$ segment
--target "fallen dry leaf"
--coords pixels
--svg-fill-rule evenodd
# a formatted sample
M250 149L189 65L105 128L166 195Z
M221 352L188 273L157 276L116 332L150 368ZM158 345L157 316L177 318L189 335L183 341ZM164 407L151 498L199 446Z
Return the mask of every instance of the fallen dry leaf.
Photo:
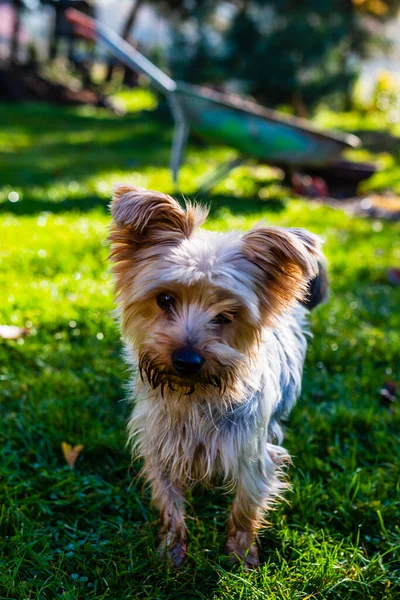
M2 339L17 340L24 336L28 334L28 330L27 329L15 326L0 325L0 338Z
M67 463L72 470L80 454L84 447L83 445L72 446L66 442L62 442L61 446L64 457Z

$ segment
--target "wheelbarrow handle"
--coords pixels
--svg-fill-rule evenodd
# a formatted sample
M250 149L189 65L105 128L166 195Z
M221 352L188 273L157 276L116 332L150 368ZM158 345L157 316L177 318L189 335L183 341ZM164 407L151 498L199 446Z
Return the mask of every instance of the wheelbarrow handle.
M154 85L167 95L175 92L177 86L174 80L168 76L107 26L88 16L75 9L70 8L65 13L66 19L72 24L76 33L87 39L101 41L122 63L136 71L149 77Z
M72 8L65 10L65 17L72 25L75 33L80 36L91 41L95 41L97 36L96 31L96 21L92 18L77 10Z
M189 125L178 96L174 94L178 86L174 81L118 35L106 26L77 10L70 8L65 13L66 18L73 26L76 34L92 41L99 40L117 58L128 67L149 77L153 85L166 95L170 105L175 123L170 165L172 171L175 184L177 183L178 173L182 160L187 141L189 130Z

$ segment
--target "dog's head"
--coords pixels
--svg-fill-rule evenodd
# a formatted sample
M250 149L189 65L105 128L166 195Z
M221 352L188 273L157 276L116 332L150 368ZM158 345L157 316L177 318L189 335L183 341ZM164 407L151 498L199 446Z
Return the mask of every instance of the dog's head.
M223 234L198 229L207 217L206 208L188 203L185 210L168 195L135 187L121 186L116 189L111 208L113 222L110 238L117 297L120 304L122 329L125 340L138 356L141 377L153 387L188 394L197 388L213 386L223 395L225 390L232 388L243 369L251 370L250 363L256 352L263 328L273 325L277 318L306 294L308 281L318 272L319 238L304 230L257 226L244 235L238 232Z

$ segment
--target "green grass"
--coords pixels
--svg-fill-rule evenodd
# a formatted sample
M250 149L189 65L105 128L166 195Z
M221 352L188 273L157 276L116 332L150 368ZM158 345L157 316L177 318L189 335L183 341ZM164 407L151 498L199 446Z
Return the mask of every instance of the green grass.
M127 375L121 359L118 330L112 318L111 280L106 262L108 217L106 207L113 182L125 180L166 191L173 191L167 166L172 128L160 118L137 109L151 107L152 99L143 94L130 98L130 114L120 119L98 109L65 109L35 105L1 106L0 217L0 323L30 327L31 335L20 342L0 342L0 504L0 597L6 599L184 599L353 600L398 598L400 593L399 406L381 403L378 392L386 380L400 377L400 290L387 283L386 268L400 264L400 224L352 218L336 210L289 198L272 169L253 166L239 169L210 196L212 211L208 226L215 229L247 228L262 218L276 224L307 227L325 237L332 284L332 300L312 315L313 339L309 347L302 398L292 413L285 443L295 460L290 472L293 491L271 516L272 525L260 540L265 565L251 574L228 566L222 551L229 498L217 491L195 490L189 504L190 551L185 567L175 573L156 559L157 514L150 508L149 493L136 478L125 443L126 407L122 401ZM189 159L182 172L182 190L190 196L206 170L233 153L229 149L190 146ZM385 136L394 135L384 124L360 121L359 115L334 115L320 114L321 121L352 130L385 128ZM390 184L400 168L400 151L384 149L391 166L368 186L375 190ZM85 446L74 470L66 466L61 450L62 441ZM12 189L20 195L18 203L7 200Z

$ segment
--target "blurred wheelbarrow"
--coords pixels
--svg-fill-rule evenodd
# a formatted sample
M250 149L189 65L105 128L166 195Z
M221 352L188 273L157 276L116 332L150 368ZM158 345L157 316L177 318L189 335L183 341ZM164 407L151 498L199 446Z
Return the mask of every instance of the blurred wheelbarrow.
M264 163L280 167L288 174L297 169L307 173L308 168L318 173L321 168L323 173L335 166L345 148L353 148L362 144L355 135L321 130L306 120L293 117L271 110L239 97L216 92L210 89L176 82L163 72L107 26L73 9L68 9L65 16L73 25L77 34L100 42L120 61L134 70L149 77L152 84L165 94L170 104L175 123L170 166L176 183L190 128L208 140L228 145L240 151L241 155L253 157ZM233 168L242 162L244 158L237 158L219 168L207 186L213 185ZM371 175L375 170L374 164L359 170L357 182ZM341 179L346 178L346 161L340 161ZM353 167L351 171L351 181L355 176L354 163L350 163Z

